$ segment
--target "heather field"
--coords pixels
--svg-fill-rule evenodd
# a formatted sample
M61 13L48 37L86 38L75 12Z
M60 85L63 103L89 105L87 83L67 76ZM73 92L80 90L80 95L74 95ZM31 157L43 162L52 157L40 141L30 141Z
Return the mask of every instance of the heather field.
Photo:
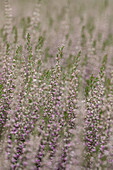
M0 170L113 170L113 69L113 0L0 0Z

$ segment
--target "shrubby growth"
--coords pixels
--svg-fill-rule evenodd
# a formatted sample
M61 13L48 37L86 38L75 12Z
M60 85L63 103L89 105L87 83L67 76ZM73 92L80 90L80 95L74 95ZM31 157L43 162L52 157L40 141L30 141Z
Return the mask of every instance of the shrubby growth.
M112 51L113 39L111 27L112 25L112 18L111 14L113 2L107 0L91 2L87 1L88 5L81 1L67 0L63 0L61 4L56 1L50 0L48 3L40 0L36 0L35 7L31 16L22 18L19 24L14 21L11 5L8 0L4 0L5 23L0 30L0 170L19 170L23 169L30 170L40 169L57 170L107 169L112 170L113 166L113 118L112 114L113 108L113 75L112 68L113 62ZM50 5L54 8L47 13L48 23L43 22L44 17L43 13L48 11L44 8ZM95 13L91 14L90 7L92 11L95 6Z

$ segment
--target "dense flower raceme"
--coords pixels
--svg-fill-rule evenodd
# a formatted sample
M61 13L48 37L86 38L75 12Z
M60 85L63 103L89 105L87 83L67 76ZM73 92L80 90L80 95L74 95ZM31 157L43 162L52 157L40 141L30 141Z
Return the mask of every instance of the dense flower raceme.
M109 136L110 130L109 132L110 124L110 115L109 110L111 106L110 105L106 105L107 101L107 97L105 93L104 81L105 81L104 75L105 75L104 71L105 67L105 63L103 63L102 67L101 67L99 75L92 81L91 88L87 101L86 110L87 108L87 114L85 120L85 134L86 152L86 159L88 159L89 160L87 165L86 166L90 168L96 168L102 166L103 168L107 166L107 159L105 152L107 151L107 149L106 145L109 140ZM106 165L105 162L103 165L103 161L106 161Z

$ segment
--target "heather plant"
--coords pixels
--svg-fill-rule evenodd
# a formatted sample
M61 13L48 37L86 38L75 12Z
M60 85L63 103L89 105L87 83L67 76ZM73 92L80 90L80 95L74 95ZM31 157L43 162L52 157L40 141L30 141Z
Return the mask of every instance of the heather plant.
M27 2L22 1L18 1L18 4L28 3L28 10L25 6L25 11L24 15L18 13L20 7L16 7L17 11L14 11L14 7L13 0L5 0L3 6L4 16L0 18L0 108L0 170L14 170L19 169L32 170L42 170L46 169L51 170L57 170L108 169L113 170L113 118L112 114L113 108L113 75L112 68L113 64L112 47L113 42L112 29L112 15L113 3L107 0L97 1L86 0L85 2L78 0L71 0L45 1L37 0L32 2L28 0ZM0 2L1 7L2 2Z
M103 103L106 103L107 99L105 91L104 81L105 81L104 73L106 61L106 56L105 56L101 67L100 69L99 76L96 77L96 78L92 75L90 79L90 86L89 95L87 99L87 106L86 104L88 114L87 115L85 119L86 123L86 128L85 126L86 132L85 136L86 150L86 155L87 163L89 164L85 165L90 168L95 168L100 167L105 168L106 166L105 162L106 160L105 150L107 150L106 145L106 143L109 139L109 128L110 124L109 117L109 106ZM93 160L95 164L93 166ZM104 161L104 165L103 163Z
M112 142L111 143L112 139L113 132L112 123L112 89L113 91L112 86L113 76L112 78L113 74L112 72L111 74L111 80L110 93L108 97L109 107L110 105L109 110L109 123L110 121L109 126L109 132L110 130L109 135L109 139L107 145L106 143L108 150L106 153L107 157L107 164L109 165L106 167L110 169L113 165L112 155L113 151Z

